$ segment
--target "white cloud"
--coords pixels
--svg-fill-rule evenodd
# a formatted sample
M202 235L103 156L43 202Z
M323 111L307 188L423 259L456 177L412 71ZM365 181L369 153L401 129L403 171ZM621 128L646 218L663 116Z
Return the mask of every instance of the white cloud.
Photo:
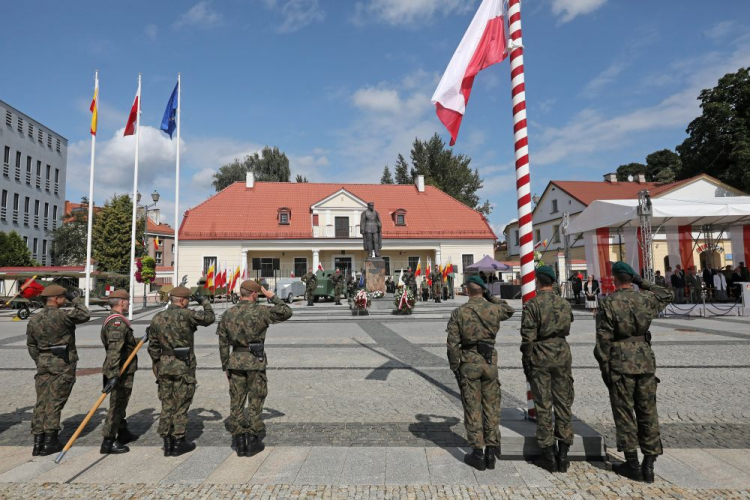
M726 21L722 21L717 23L709 29L704 31L703 34L708 38L716 40L725 37L729 35L733 32L736 25L735 21L728 20Z
M580 15L588 14L598 9L604 5L607 0L552 0L552 13L559 18L561 23L565 23L570 21Z
M376 88L368 87L356 91L352 97L354 104L359 108L366 111L381 112L398 113L403 107L398 91L394 89L382 88Z
M145 34L148 39L153 41L157 39L158 33L158 26L154 24L149 24L145 26L144 32Z
M189 27L209 28L217 26L222 22L223 18L222 14L212 9L211 4L209 0L202 0L195 5L186 12L180 15L174 24L174 28Z
M264 0L269 9L279 11L282 17L282 23L274 29L280 33L291 33L299 30L314 23L321 22L325 19L326 14L319 4L319 0Z
M408 25L428 22L434 17L438 15L446 16L455 13L463 13L473 10L475 4L474 0L369 0L358 2L355 7L355 14L352 20L355 24L364 24L372 19L392 25Z
M591 94L596 94L603 87L613 82L630 64L621 60L619 60L614 62L597 76L590 80L584 89L585 92Z

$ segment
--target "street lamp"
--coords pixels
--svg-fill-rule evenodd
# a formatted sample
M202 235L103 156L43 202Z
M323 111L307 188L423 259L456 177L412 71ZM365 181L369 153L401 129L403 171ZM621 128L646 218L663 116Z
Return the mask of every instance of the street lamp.
M535 205L539 203L540 199L540 198L537 194L533 195L532 200L533 201Z
M151 195L153 202L154 203L146 205L139 205L143 210L143 215L146 220L146 230L147 228L147 224L148 212L152 207L156 206L160 198L160 194L155 189ZM143 299L143 307L145 310L147 303L146 287L144 284ZM137 192L136 200L139 204L142 197L140 192Z

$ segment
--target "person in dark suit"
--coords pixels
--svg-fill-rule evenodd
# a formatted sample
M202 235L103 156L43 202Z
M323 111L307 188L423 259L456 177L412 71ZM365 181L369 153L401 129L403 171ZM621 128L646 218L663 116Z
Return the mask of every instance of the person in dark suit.
M576 305L580 304L580 298L581 292L583 288L582 278L580 273L575 273L568 279L571 283Z
M674 291L675 303L683 304L685 300L685 276L682 270L680 265L677 265L674 272L671 277L671 283Z

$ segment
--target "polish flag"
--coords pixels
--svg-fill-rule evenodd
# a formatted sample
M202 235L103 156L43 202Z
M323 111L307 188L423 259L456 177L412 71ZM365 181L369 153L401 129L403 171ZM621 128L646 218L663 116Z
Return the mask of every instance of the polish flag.
M461 123L471 92L475 77L480 71L492 65L503 61L509 53L507 49L508 43L506 24L507 14L506 0L483 0L469 27L452 58L432 98L432 102L436 107L438 117L448 130L451 136L450 146L455 144Z
M124 136L135 135L135 129L137 117L139 96L136 95L133 105L131 109L125 129Z

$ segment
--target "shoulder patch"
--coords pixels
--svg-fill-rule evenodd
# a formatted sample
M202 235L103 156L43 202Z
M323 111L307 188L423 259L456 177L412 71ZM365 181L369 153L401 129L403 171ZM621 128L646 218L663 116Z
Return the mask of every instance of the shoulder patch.
M114 321L113 324L115 326L119 326L123 323L120 321Z

